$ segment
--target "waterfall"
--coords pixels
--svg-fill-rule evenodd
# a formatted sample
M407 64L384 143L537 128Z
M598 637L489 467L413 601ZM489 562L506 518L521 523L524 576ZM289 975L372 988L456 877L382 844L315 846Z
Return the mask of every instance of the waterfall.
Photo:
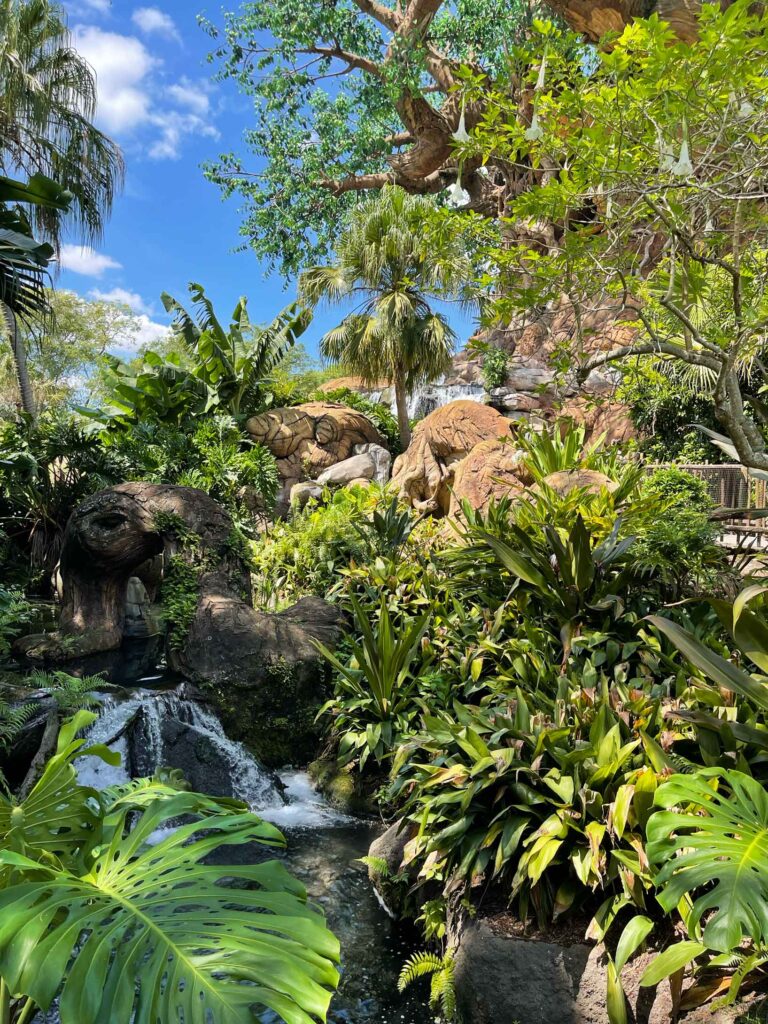
M457 400L468 400L483 403L487 395L482 384L472 383L447 384L440 380L430 384L418 386L408 397L407 408L408 418L413 421L422 419L437 409ZM371 401L389 406L394 416L397 412L393 389L370 391L367 396Z
M238 797L254 809L285 804L282 787L276 777L262 767L243 745L227 737L217 716L209 709L177 691L136 690L126 699L104 698L98 719L90 729L87 738L89 744L103 743L121 754L121 764L114 768L94 757L79 758L75 764L80 783L98 788L125 782L134 777L152 776L160 767L180 767L194 788Z

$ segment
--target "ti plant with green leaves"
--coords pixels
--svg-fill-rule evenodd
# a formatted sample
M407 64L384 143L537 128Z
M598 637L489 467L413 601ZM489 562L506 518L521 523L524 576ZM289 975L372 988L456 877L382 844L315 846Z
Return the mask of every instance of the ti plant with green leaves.
M170 777L142 780L100 792L79 785L73 761L89 755L116 764L120 756L98 746L89 748L77 734L96 718L82 711L62 727L56 752L27 798L21 802L0 795L0 1024L30 1019L37 1007L46 1010L56 998L62 1024L123 1024L181 1019L190 1024L255 1024L267 1008L288 1024L315 1024L324 1020L337 978L338 943L325 926L323 916L308 905L304 888L275 860L243 865L219 865L208 860L217 850L253 842L276 848L285 843L277 829L254 816L239 802L180 791Z
M348 600L361 640L348 640L351 657L346 664L319 642L316 646L336 672L335 696L318 713L333 715L333 729L340 734L339 757L342 764L356 759L361 771L371 755L377 762L383 760L392 750L398 739L406 733L418 707L413 698L418 684L413 672L413 663L430 623L430 614L426 613L409 622L395 623L386 601L382 599L376 618L371 622L365 609L353 595Z

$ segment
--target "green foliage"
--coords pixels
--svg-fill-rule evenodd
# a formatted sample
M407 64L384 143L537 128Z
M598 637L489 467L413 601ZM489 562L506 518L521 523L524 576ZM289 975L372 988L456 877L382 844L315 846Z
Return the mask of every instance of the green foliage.
M411 698L417 684L413 671L413 662L430 623L430 616L427 612L414 621L394 624L386 600L382 600L376 620L369 622L368 612L350 595L349 602L356 630L362 634L362 642L348 641L352 656L347 664L342 663L336 655L321 644L315 645L337 672L335 695L321 710L320 714L331 714L334 718L335 729L340 733L339 756L343 763L356 758L362 771L370 755L379 762L391 751L400 737L407 733L409 724L407 712L415 710Z
M482 377L486 392L501 387L507 382L510 354L505 350L495 347L487 347L484 353L482 367Z
M240 299L232 314L230 325L226 329L216 317L212 304L201 285L190 284L189 289L195 310L194 317L168 294L162 296L166 310L174 315L173 332L185 345L185 358L174 352L164 356L151 351L146 353L143 366L137 370L112 356L109 371L102 375L108 406L102 410L83 410L106 424L133 425L139 422L157 422L180 426L195 417L217 409L239 419L259 410L263 404L271 373L311 322L311 313L295 304L287 307L269 325L260 327L250 322L245 298Z
M18 704L11 704L0 698L0 755L6 759L27 722L39 711L39 704L33 701L28 701ZM2 770L0 770L0 790L8 791L8 782Z
M443 1019L447 1022L456 1021L456 1001L454 959L450 953L442 956L427 952L419 952L411 956L403 967L398 980L398 990L402 992L418 979L427 976L431 976L430 1005L434 1012L440 1012Z
M34 572L42 575L44 588L58 560L65 524L77 505L92 493L125 479L124 463L117 453L104 448L97 436L85 429L82 423L60 416L44 416L34 425L27 417L15 422L0 423L0 524L15 548L26 556Z
M460 159L506 160L531 166L533 182L506 204L514 245L507 239L490 243L483 281L495 283L494 320L503 326L532 309L567 309L572 316L573 333L554 355L561 372L582 374L617 357L612 351L593 354L594 310L597 302L604 322L611 317L634 332L617 349L620 358L648 355L671 365L678 380L685 371L690 390L712 395L718 387L716 417L738 443L744 463L766 469L764 437L749 425L764 415L752 398L751 373L758 372L764 346L765 294L768 218L761 201L750 187L756 167L764 168L768 128L765 79L761 71L768 53L768 17L764 10L739 1L722 10L717 4L703 4L694 44L681 40L658 15L631 20L619 38L596 51L589 75L584 74L583 52L572 49L552 26L537 22L524 50L529 64L523 75L535 94L533 112L503 85L488 96L486 79L476 72L468 75L467 91L485 103L479 126L457 152ZM515 238L515 225L545 224L542 234L521 230ZM650 256L646 243L652 237L663 240L658 255ZM546 78L538 89L537 71L547 50ZM549 230L555 230L558 245L541 245ZM589 130L583 130L584 110L590 111ZM457 215L457 231L467 229L463 219ZM439 218L437 231L445 233L445 218Z
M186 643L190 629L196 613L200 594L200 580L202 569L199 564L194 564L182 554L172 556L165 567L160 596L167 633L167 642L172 649L180 649Z
M687 383L682 379L684 371L667 362L653 363L641 358L623 368L623 378L616 397L626 406L633 423L643 437L638 446L646 461L659 463L676 462L696 464L716 461L716 456L711 447L692 426L696 422L714 428L716 424L713 398L692 381Z
M411 196L396 186L386 186L379 195L351 212L335 246L336 259L329 265L310 267L302 273L299 283L300 298L314 306L326 302L332 305L346 304L351 295L363 296L355 309L321 339L321 354L342 364L372 387L388 381L394 387L401 443L406 446L410 438L405 397L419 384L433 380L449 369L455 336L446 318L429 304L432 297L470 297L467 284L472 268L461 236L446 240L442 246L424 246L424 235L433 207L425 197Z
M348 388L339 388L332 391L320 392L311 396L313 400L319 400L337 402L348 406L364 414L374 425L387 442L387 446L393 456L401 452L401 445L398 425L396 419L386 405L373 401L365 395Z
M416 20L405 34L399 32L351 0L320 8L309 0L251 0L226 14L221 27L202 22L215 41L211 60L217 62L220 78L231 79L253 104L253 122L245 132L246 151L260 171L254 175L248 157L229 151L207 166L206 173L226 197L236 196L245 216L241 227L242 243L286 276L327 258L338 238L338 223L359 201L359 189L343 187L359 175L379 173L373 184L392 180L393 173L388 157L398 162L410 152L395 140L399 131L414 129L413 117L433 105L444 108L446 143L459 116L455 96L448 93L460 80L460 65L467 60L486 69L492 78L506 77L509 42L527 31L539 5L515 0L465 0L443 5L423 24ZM419 192L429 187L418 167L410 168L406 159L403 176ZM387 5L387 18L394 18L395 10ZM438 65L429 59L439 51ZM345 63L346 53L358 58ZM430 160L428 173L437 169Z
M0 657L7 655L11 648L11 643L19 634L32 615L32 607L20 591L0 586Z
M318 505L311 502L302 510L293 510L290 519L276 522L252 544L257 605L274 608L289 604L305 595L327 596L339 570L353 561L357 562L365 558L366 546L356 527L366 516L376 500L374 493L341 489L329 496L326 504Z
M96 717L83 711L62 727L56 752L28 797L21 804L0 795L0 911L0 975L3 987L3 1024L10 1022L9 991L27 1017L36 1005L46 1010L56 997L62 1024L93 1024L105 1020L126 1024L137 1014L162 1019L176 1017L251 1022L268 1009L283 1019L309 1024L324 1018L337 977L338 945L319 914L307 906L305 891L276 860L250 865L212 865L209 857L223 847L255 842L274 847L284 845L279 831L249 813L240 802L180 791L170 777L139 781L100 794L77 783L73 758L93 755L115 764L120 759L105 748L89 748L76 735ZM157 844L148 843L154 832L184 819ZM17 956L19 934L29 934L23 960ZM158 886L168 898L157 900Z
M61 670L50 671L36 670L29 675L29 685L45 692L53 699L61 715L68 716L79 710L93 708L102 703L96 691L113 689L101 675L87 675L78 677Z

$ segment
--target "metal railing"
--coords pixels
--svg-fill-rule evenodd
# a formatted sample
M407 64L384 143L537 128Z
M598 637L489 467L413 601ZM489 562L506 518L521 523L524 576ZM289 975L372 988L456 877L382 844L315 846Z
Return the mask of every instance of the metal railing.
M677 468L688 472L706 482L713 500L720 509L760 509L768 507L768 481L751 477L745 468L737 464L676 464ZM724 532L747 534L762 538L768 535L768 518L751 519L743 516L733 516L722 520ZM658 466L648 466L649 470L662 467Z

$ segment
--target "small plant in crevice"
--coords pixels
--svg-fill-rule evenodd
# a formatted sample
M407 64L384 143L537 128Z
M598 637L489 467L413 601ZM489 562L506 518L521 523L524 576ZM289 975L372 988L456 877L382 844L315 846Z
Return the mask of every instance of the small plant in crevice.
M24 727L37 712L40 706L37 702L31 701L20 704L12 704L4 700L0 700L0 755L6 757L20 735ZM8 784L4 774L0 769L0 790L8 792Z
M507 381L510 355L506 350L490 346L485 349L482 367L482 377L485 388L488 392L504 386Z
M53 699L59 712L64 716L70 715L79 710L97 707L101 702L96 691L111 690L115 689L100 674L78 677L60 670L53 671L35 670L29 677L29 685L41 690Z
M423 950L411 956L403 966L398 981L398 990L402 992L418 979L424 977L431 977L430 996L430 1006L433 1011L442 1013L444 1019L450 1023L456 1020L455 964L453 955L449 952L442 956Z
M167 561L162 583L160 596L167 633L168 643L171 649L177 650L181 648L186 640L196 612L199 598L200 580L204 566L192 564L181 555L174 555Z

